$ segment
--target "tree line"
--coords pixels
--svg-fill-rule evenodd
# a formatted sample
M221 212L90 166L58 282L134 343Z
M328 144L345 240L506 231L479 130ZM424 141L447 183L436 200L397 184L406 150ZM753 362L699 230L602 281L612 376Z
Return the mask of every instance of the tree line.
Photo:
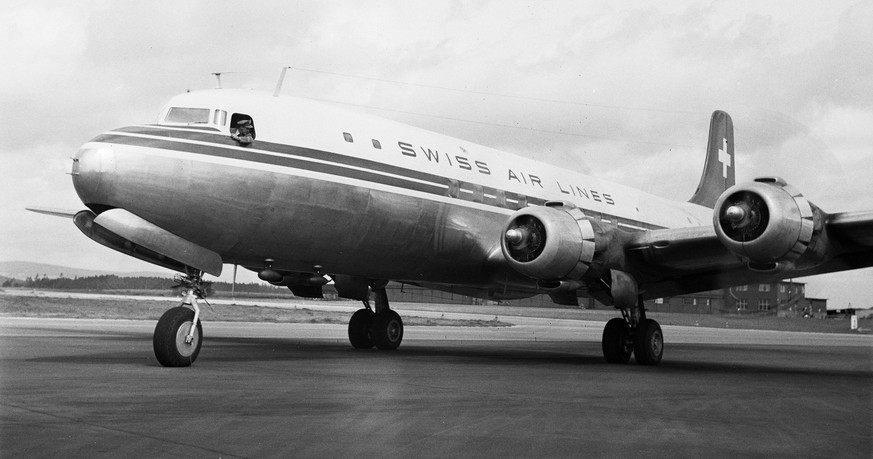
M62 277L53 278L37 275L33 277L28 277L24 280L8 279L2 283L2 287L17 287L54 290L169 290L176 284L172 279L159 277L120 277L116 275L104 275L72 278ZM234 287L231 283L223 282L213 282L210 287L217 292L231 292L232 288L237 292L244 293L291 293L284 287L278 287L266 284L252 283L237 283Z

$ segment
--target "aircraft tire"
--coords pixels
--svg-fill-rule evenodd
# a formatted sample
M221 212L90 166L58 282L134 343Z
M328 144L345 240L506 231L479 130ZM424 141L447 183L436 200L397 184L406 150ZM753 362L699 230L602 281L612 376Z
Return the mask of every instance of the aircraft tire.
M376 347L381 350L395 350L401 343L403 336L403 324L400 315L392 310L388 310L376 315L373 324L373 335Z
M186 367L191 365L199 355L203 338L202 327L200 321L197 322L193 340L191 344L186 343L185 339L191 328L194 317L194 311L182 306L178 306L165 312L157 323L153 337L153 349L158 362L165 367Z
M612 318L605 326L602 338L602 349L605 360L609 363L627 363L631 357L632 349L627 344L630 331L628 326L625 320L621 318Z
M361 349L368 349L373 347L375 343L373 337L373 324L375 315L371 310L362 308L354 313L349 322L348 334L350 342L354 348Z
M657 365L661 362L664 348L663 335L660 325L655 320L647 319L640 323L635 332L634 341L634 353L637 363L641 365Z

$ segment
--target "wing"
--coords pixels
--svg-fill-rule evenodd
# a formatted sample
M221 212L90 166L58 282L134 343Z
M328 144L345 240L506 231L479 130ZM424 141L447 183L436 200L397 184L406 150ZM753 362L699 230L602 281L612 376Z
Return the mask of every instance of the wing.
M873 211L866 211L864 212L847 212L832 215L827 223L830 233L841 243L849 247L862 248L860 249L873 247Z
M832 214L824 218L814 247L790 263L784 263L769 270L750 269L749 260L730 251L721 239L715 227L703 227L655 230L636 234L625 244L629 270L635 273L640 283L641 292L647 299L716 289L730 286L863 268L873 266L873 211Z
M72 211L68 210L51 208L31 207L27 207L26 210L38 213L55 216L68 218L72 219L79 211L76 210Z

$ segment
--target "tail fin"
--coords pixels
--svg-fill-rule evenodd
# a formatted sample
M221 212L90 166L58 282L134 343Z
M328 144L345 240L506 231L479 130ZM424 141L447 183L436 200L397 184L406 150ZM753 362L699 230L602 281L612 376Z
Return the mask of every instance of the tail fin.
M735 173L733 124L730 116L725 111L715 111L712 115L711 119L709 137L703 174L696 191L688 202L708 207L713 208L720 195L728 188L735 184Z

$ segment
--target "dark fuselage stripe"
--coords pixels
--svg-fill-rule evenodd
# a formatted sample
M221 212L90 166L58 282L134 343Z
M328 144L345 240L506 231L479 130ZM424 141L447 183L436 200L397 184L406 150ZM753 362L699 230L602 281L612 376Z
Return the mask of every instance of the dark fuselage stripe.
M284 156L275 156L256 152L225 148L218 145L207 145L176 142L172 140L160 140L156 139L107 134L94 139L98 142L114 143L184 152L233 159L248 161L271 165L287 167L382 184L410 190L439 195L445 195L447 187L434 184L423 183L396 177L388 176L369 171L348 168L340 165L315 162Z
M91 141L130 145L199 154L293 168L386 185L441 196L448 196L471 202L470 193L452 193L452 189L459 187L459 182L445 177L355 157L318 150L256 140L251 149L235 148L238 144L226 136L213 133L139 126L116 129L119 134L107 133L99 136ZM494 196L498 190L506 195L504 205L494 204L486 200L483 205L514 210L530 205L544 205L546 201L540 198L487 187L483 187L484 194ZM657 228L648 223L597 213L600 217L615 221L623 226L633 226L643 228ZM256 150L262 150L273 154L260 153Z
M396 166L353 156L339 154L326 151L256 140L250 147L276 154L290 155L302 158L308 158L334 164L356 167L438 184L448 184L447 179L442 176ZM213 133L143 127L127 127L117 131L146 135L167 137L169 139L189 140L214 144L216 148L239 145L227 136Z

